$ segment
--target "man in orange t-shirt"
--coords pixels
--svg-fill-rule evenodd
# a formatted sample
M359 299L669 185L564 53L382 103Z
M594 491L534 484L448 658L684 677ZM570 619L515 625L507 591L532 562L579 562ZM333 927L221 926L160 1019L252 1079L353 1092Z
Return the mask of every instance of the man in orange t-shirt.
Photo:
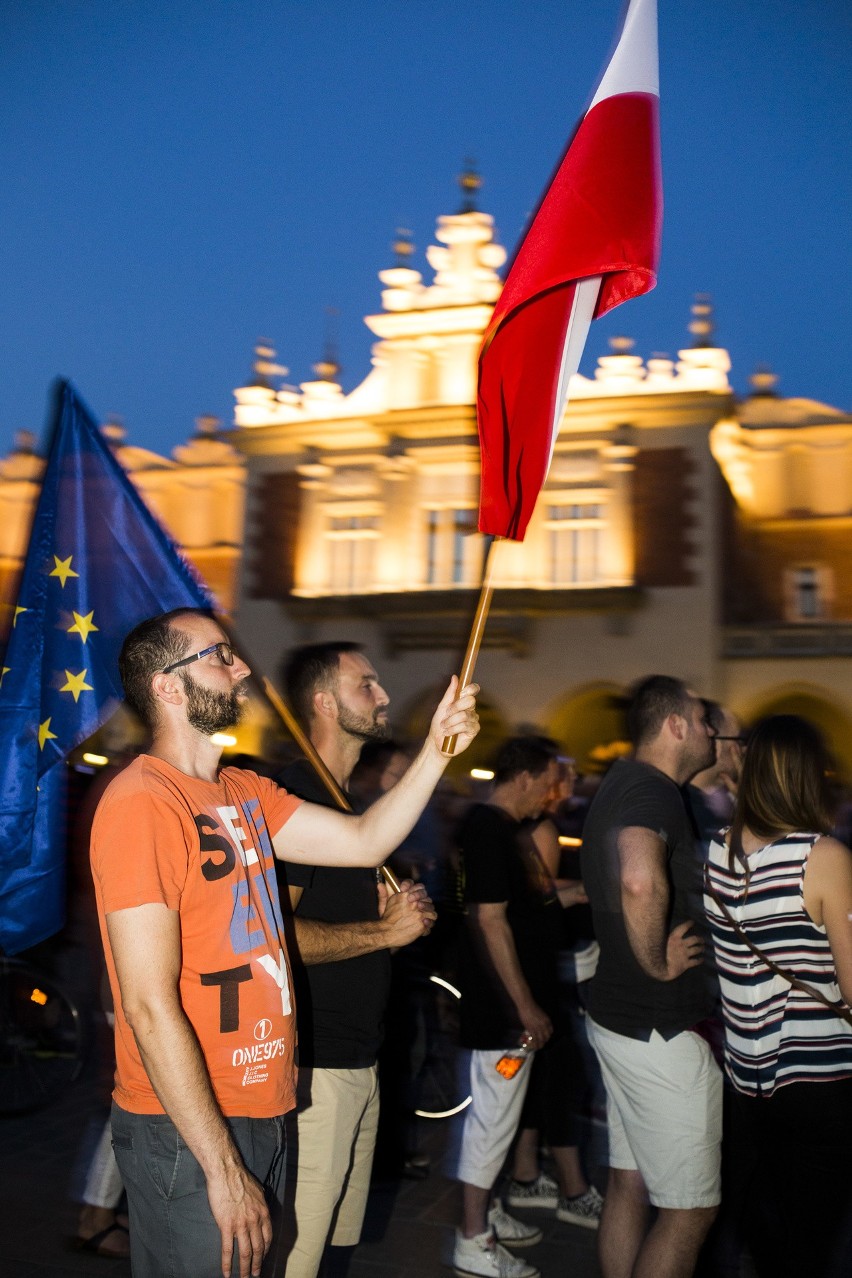
M456 734L461 750L476 736L475 684L457 696L454 680L436 712L422 750L402 780L366 813L358 817L300 801L253 772L223 767L212 736L239 721L249 671L210 614L183 608L142 623L126 638L119 661L126 698L152 731L151 748L110 784L96 812L90 848L99 917L116 1010L116 1078L112 1123L116 1155L128 1195L134 1278L211 1278L271 1274L274 1264L271 1207L283 1199L283 1116L294 1104L294 1016L289 969L272 858L322 865L377 865L403 840L420 814L449 760L440 751L444 737Z

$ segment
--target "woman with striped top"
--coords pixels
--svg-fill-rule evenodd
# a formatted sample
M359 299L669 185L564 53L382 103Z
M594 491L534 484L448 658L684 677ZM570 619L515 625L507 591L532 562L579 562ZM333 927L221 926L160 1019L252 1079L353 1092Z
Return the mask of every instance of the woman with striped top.
M705 900L720 981L725 1032L725 1069L734 1089L733 1128L738 1151L753 1160L752 1195L747 1207L750 1241L760 1276L809 1278L852 1273L847 1247L852 1215L852 1026L847 1019L852 993L852 857L847 847L823 833L831 826L827 757L819 732L797 716L775 716L760 723L749 739L731 831L710 843Z

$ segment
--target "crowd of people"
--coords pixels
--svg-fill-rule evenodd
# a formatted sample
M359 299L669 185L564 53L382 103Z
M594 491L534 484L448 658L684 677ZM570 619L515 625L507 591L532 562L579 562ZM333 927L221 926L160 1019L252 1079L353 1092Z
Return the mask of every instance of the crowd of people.
M460 988L460 1041L472 1099L464 1114L456 1167L462 1201L450 1265L461 1278L539 1278L527 1252L543 1235L526 1213L545 1211L578 1228L595 1229L603 1278L687 1278L692 1274L737 1274L746 1253L761 1277L848 1274L852 1255L852 1013L852 856L831 832L830 764L818 733L801 719L776 715L744 736L736 718L671 677L653 675L634 688L627 716L633 752L610 767L587 804L572 797L575 767L553 740L530 732L502 742L484 800L438 811L432 798L448 762L441 745L451 735L463 751L477 733L476 688L448 687L419 750L390 742L388 698L368 657L354 643L316 644L292 652L285 670L286 695L317 757L293 761L275 774L221 765L213 737L240 720L250 671L211 615L185 609L142 623L125 641L120 663L126 698L147 726L152 742L106 787L92 822L91 863L115 1017L116 1071L111 1127L117 1169L126 1192L133 1275L309 1277L343 1272L361 1233L374 1158L396 1174L423 1174L407 1085L412 1007L405 985L426 962L451 973ZM583 1137L602 1081L609 1155L605 1177L587 1164ZM100 1245L116 1227L114 1202Z

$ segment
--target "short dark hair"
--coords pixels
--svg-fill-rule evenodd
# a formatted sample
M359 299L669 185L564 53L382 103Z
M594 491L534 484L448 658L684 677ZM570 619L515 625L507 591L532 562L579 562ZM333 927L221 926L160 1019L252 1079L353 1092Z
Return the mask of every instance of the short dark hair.
M542 735L526 735L508 738L499 749L494 761L494 780L497 785L510 781L520 774L526 772L533 776L538 776L546 770L550 763L558 757L559 749L555 741Z
M156 726L158 716L157 702L150 684L154 675L186 654L187 638L173 623L184 616L213 616L209 610L183 607L145 620L135 627L124 639L118 660L120 675L126 701L150 730Z
M655 738L670 715L677 714L686 717L688 713L689 693L683 681L664 675L654 675L644 679L632 688L627 713L627 725L629 737L634 746L639 746Z
M309 725L313 714L313 698L316 691L324 690L336 693L338 686L340 656L345 653L362 651L361 645L354 642L342 641L306 645L293 649L283 667L283 682L290 707L304 726Z

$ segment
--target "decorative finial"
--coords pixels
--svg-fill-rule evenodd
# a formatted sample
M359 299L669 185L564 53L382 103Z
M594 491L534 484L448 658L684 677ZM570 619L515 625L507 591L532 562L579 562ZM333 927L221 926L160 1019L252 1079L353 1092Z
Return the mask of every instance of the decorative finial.
M409 258L414 254L413 232L407 228L401 227L396 229L395 238L391 247L396 256L396 267L407 267Z
M627 354L632 350L635 344L634 339L621 335L614 335L609 338L609 345L613 353L622 355Z
M693 318L688 327L688 331L694 335L693 347L698 348L714 347L714 329L712 300L709 294L696 294L694 303L691 308Z
M17 431L14 436L14 452L21 454L35 454L36 450L36 436L32 431L23 429Z
M313 370L319 380L335 384L342 369L338 359L337 338L337 321L339 314L337 308L330 306L325 308L326 330L323 357L313 366Z
M289 371L286 367L280 365L275 362L276 352L269 339L259 338L255 348L255 359L252 370L253 378L250 384L270 390L274 389L271 379L275 377L285 377Z
M464 169L457 180L463 193L463 200L459 212L463 214L477 211L476 195L482 185L482 179L476 169L475 161L467 157L464 162Z
M110 414L101 428L101 432L108 441L114 445L120 444L126 437L126 431L123 420L118 414Z
M776 388L779 380L778 375L772 372L767 365L759 365L749 379L752 398L762 397L771 398L778 397Z

